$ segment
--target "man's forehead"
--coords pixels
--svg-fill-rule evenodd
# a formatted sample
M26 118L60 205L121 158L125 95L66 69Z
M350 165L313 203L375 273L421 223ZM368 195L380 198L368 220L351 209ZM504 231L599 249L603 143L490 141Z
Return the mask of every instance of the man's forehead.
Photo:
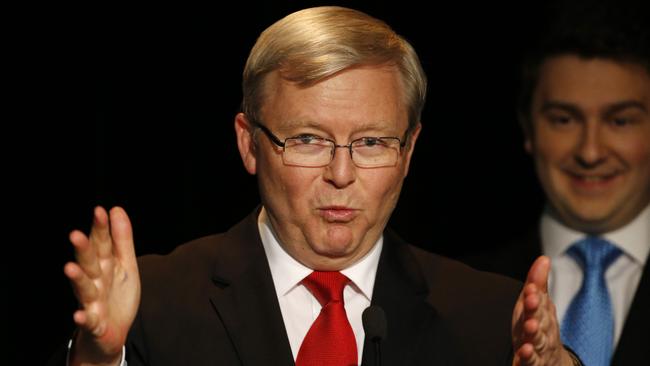
M326 121L321 121L311 118L307 118L303 119L287 119L279 122L277 125L279 129L287 129L310 128L326 130L333 127L333 123L329 123ZM398 126L396 121L386 121L353 121L347 124L346 125L352 129L357 130L381 130Z
M389 131L400 130L408 125L408 111L402 95L396 89L396 79L386 78L385 68L371 68L346 70L320 82L307 86L302 86L282 78L277 72L268 75L265 85L266 92L262 103L261 118L269 127L279 131L307 128L328 132ZM372 75L376 71L384 75Z
M534 93L538 102L547 103L547 102L573 104L577 106L590 107L600 109L623 104L631 104L636 103L647 104L650 97L650 77L643 67L639 65L598 58L586 59L575 56L558 56L546 60L540 71L539 79Z

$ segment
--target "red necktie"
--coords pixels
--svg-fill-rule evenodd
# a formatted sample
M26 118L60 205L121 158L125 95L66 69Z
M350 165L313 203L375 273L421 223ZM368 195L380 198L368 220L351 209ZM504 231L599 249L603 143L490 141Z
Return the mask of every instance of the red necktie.
M303 284L307 286L320 303L322 307L320 314L310 328L301 345L296 361L296 366L342 366L357 365L358 361L355 336L348 320L344 306L343 293L344 287L350 280L339 272L327 272L315 271L303 280Z

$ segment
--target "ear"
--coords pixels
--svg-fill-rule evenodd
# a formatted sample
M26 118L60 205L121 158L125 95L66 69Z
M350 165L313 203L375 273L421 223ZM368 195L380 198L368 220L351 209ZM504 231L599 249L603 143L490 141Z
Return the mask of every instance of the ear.
M417 139L421 131L422 126L421 123L418 123L411 133L410 138L409 136L409 141L406 146L406 159L405 164L404 177L406 177L408 173L410 165L411 158L414 150Z
M527 153L532 154L533 152L533 148L531 138L528 136L526 136L524 142L524 147Z
M521 113L518 113L518 120L524 136L524 148L527 153L532 154L533 152L533 141L532 143L533 133L532 120Z
M234 128L235 127L238 148L245 168L250 174L255 175L256 173L256 148L251 124L244 113L238 113L235 118Z

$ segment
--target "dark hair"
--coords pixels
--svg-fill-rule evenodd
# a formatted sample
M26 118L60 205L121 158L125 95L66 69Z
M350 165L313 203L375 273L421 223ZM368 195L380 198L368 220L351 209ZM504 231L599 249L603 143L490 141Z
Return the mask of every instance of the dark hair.
M522 59L520 73L520 89L518 95L517 105L520 121L525 129L530 127L532 97L538 82L539 69L547 58L564 54L572 54L586 59L595 58L604 58L619 62L629 62L641 65L650 73L649 24L650 12L646 1L589 2L566 1L549 4L540 18L542 26L538 27L536 39L529 43L530 47Z

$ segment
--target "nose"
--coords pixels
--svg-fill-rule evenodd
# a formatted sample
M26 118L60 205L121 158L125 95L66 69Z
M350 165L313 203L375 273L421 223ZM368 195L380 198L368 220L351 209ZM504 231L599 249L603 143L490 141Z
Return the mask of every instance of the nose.
M356 167L351 157L349 147L345 146L336 146L333 152L334 155L330 164L326 166L324 175L323 176L325 180L339 189L347 187L356 180Z
M603 140L603 132L600 125L594 121L589 121L584 124L579 139L575 154L576 161L582 166L586 168L595 167L604 161L607 156L606 147Z

